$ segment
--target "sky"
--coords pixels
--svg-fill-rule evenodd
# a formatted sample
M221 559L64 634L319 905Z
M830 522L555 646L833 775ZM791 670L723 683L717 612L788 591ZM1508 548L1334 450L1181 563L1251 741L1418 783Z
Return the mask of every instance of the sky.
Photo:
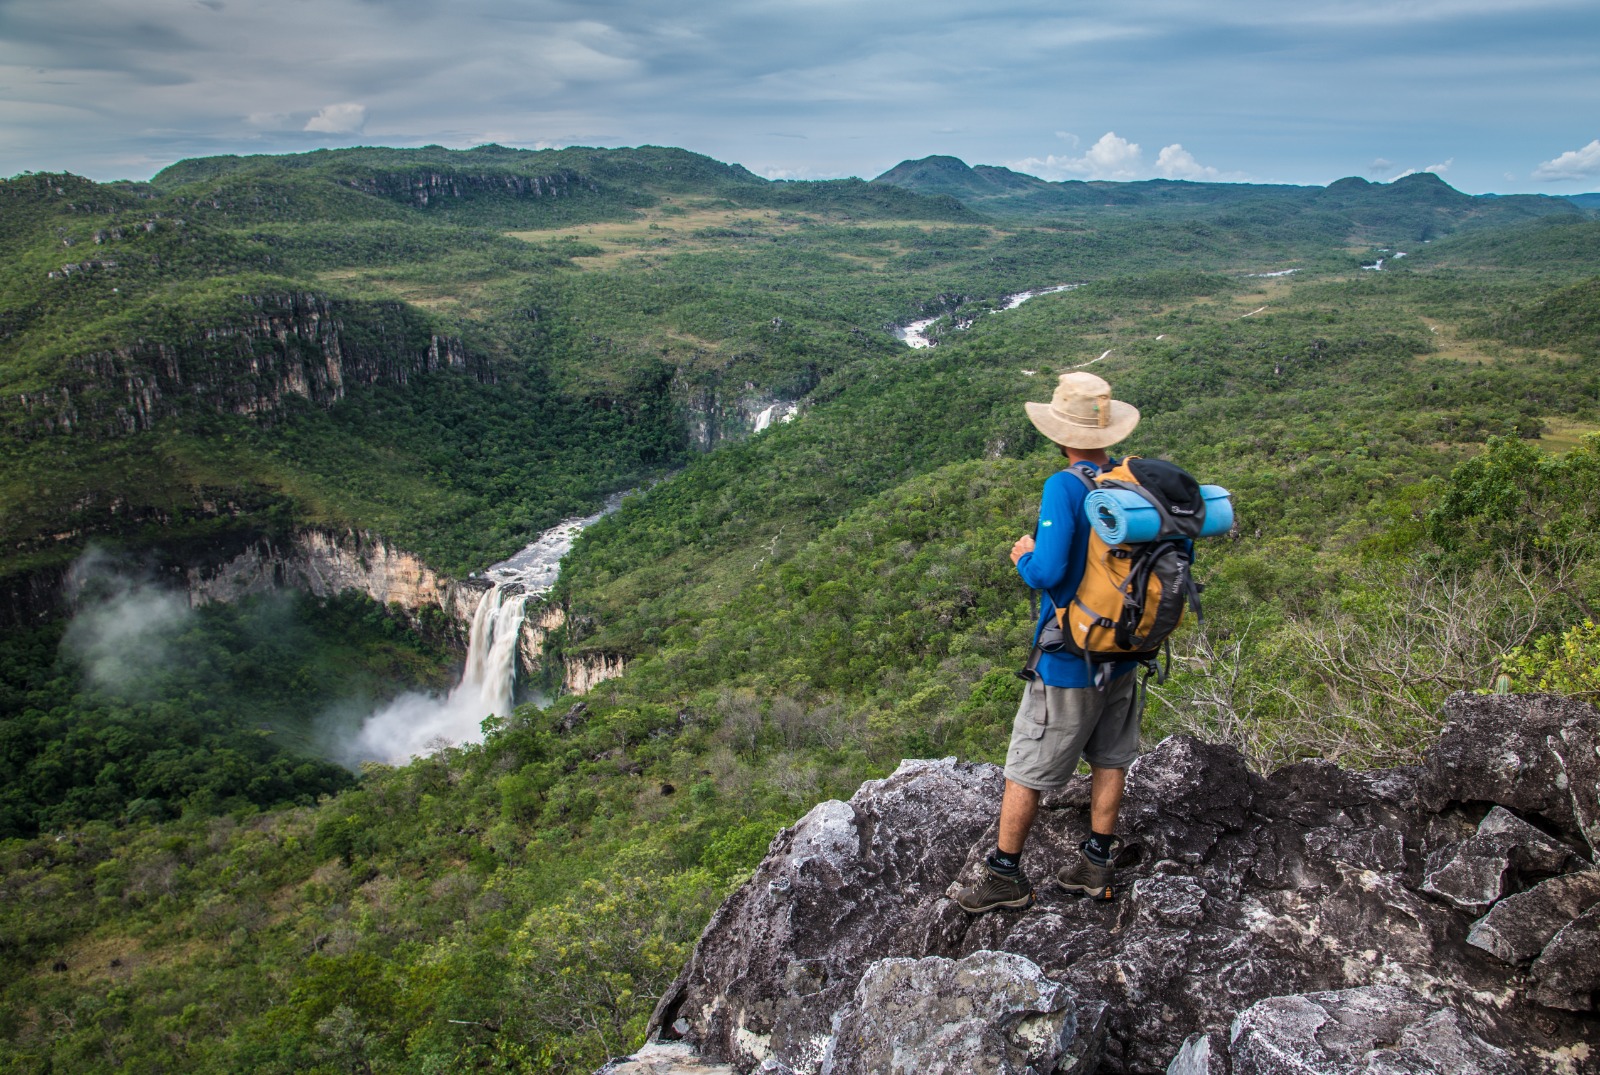
M145 179L177 159L227 153L281 153L350 145L681 146L774 178L873 177L902 160L942 153L1056 180L1174 178L1324 184L1351 174L1382 182L1427 169L1468 193L1600 191L1600 5L1593 0L836 0L450 0L0 0L0 175L67 170L96 179Z

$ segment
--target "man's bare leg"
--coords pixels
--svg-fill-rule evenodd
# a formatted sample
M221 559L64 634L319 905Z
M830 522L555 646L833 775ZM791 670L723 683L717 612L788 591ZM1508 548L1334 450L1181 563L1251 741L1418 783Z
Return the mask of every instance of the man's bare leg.
M1092 832L1114 836L1125 787L1125 769L1091 767L1090 821ZM1002 840L1005 832L1004 821L1004 810L1002 810ZM1008 784L1007 793L1009 797L1010 788Z
M1026 840L1037 813L1040 800L1040 792L1016 783L1008 779L1005 785L999 821L998 849L1006 854L1020 857ZM1120 804L1120 782L1117 799Z
M1039 806L1040 793L1007 779L1001 806L997 847L986 857L984 874L956 894L957 903L968 913L976 914L1000 908L1025 908L1032 905L1036 898L1033 888L1020 867L1021 853Z
M1113 899L1113 841L1125 784L1125 770L1091 766L1090 811L1091 837L1081 845L1082 853L1072 858L1057 874L1057 884L1069 893L1089 897L1100 902Z

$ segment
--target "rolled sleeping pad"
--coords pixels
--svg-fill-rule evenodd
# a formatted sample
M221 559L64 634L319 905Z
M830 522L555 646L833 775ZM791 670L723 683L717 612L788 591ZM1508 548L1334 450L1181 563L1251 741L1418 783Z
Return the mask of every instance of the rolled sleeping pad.
M1094 529L1108 545L1149 541L1159 534L1161 527L1161 516L1155 506L1137 493L1120 489L1097 489L1087 494L1084 509Z
M1233 506L1230 493L1222 487L1214 485L1201 485L1200 490L1206 504L1206 516L1199 536L1203 538L1227 535L1233 528L1235 519Z
M1122 489L1098 489L1089 493L1085 500L1085 511L1094 529L1108 545L1149 541L1160 535L1162 526L1161 514L1155 506L1138 493ZM1221 486L1203 485L1199 488L1206 503L1206 515L1199 537L1226 535L1233 527L1234 517L1231 495Z

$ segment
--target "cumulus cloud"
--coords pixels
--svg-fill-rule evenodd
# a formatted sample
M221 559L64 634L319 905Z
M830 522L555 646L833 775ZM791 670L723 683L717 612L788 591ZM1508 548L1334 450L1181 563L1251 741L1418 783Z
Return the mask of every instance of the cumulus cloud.
M1431 173L1439 175L1448 171L1454 163L1453 157L1441 163L1430 164L1420 168L1409 168L1394 177L1396 181L1419 173Z
M351 102L326 105L305 124L304 131L337 134L357 133L365 126L367 109L365 105Z
M1533 178L1540 180L1570 181L1600 177L1600 138L1576 150L1567 151L1553 159L1540 163L1533 172Z
M1096 180L1128 181L1146 178L1152 174L1171 179L1202 181L1221 181L1243 178L1237 174L1220 172L1217 168L1200 163L1181 143L1173 143L1160 149L1152 167L1147 165L1140 145L1108 131L1081 156L1050 155L1013 162L1007 165L1016 170L1054 180L1074 178ZM1058 136L1077 142L1074 137L1064 132L1057 132Z
M1368 169L1368 174L1378 176L1383 176L1391 174L1396 170L1397 166L1391 160L1380 157L1373 160Z
M1129 180L1138 178L1144 171L1141 146L1108 131L1081 157L1051 154L1041 158L1030 158L1010 164L1013 169L1049 179L1082 178L1101 180Z
M1191 153L1177 142L1162 148L1159 152L1155 167L1157 173L1165 178L1189 180L1215 181L1222 177L1220 171L1214 167L1201 165Z

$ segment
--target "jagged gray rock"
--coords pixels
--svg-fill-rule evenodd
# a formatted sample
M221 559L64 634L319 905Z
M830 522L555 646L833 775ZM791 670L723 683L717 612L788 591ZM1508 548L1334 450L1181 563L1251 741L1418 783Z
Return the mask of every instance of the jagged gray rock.
M1498 805L1489 812L1472 837L1436 850L1427 861L1423 890L1465 910L1481 914L1504 895L1508 884L1519 874L1550 876L1560 873L1575 856L1572 851Z
M1593 820L1600 807L1592 790L1600 780L1600 758L1595 755L1595 708L1575 700L1551 695L1519 695L1509 704L1503 696L1483 696L1461 693L1452 696L1445 705L1447 724L1437 743L1430 749L1420 792L1422 803L1435 811L1453 803L1496 803L1523 815L1540 815L1570 835L1586 839L1593 854L1598 842ZM1587 827L1580 817L1591 818Z
M681 1014L689 1021L692 1037L711 1055L746 1069L772 1054L800 1071L817 1072L832 1031L832 1014L850 1002L862 973L877 959L908 953L916 943L896 941L896 930L910 924L912 909L939 898L991 823L1003 782L997 768L945 761L906 761L889 778L864 784L849 802L825 801L776 838L753 878L716 911L682 976L657 1009L655 1025L669 1027Z
M1600 796L1593 792L1600 783L1600 732L1591 724L1576 719L1564 722L1556 734L1547 739L1547 744L1561 766L1561 782L1571 792L1574 822L1595 856L1600 856Z
M862 976L851 1003L834 1014L831 1038L820 1068L824 1075L959 1075L982 1071L996 1075L1048 1075L1083 1070L1080 1062L1086 1052L1093 1054L1094 1041L1081 1042L1076 999L1070 991L1050 980L1031 961L1012 954L983 951L956 961L934 956L922 959L891 958L874 962Z
M1227 1048L1223 1037L1218 1031L1205 1034L1195 1034L1186 1039L1166 1070L1166 1075L1228 1075Z
M1428 1001L1413 992L1390 986L1364 987L1268 999L1251 1006L1234 1020L1228 1050L1232 1075L1379 1075L1511 1075L1522 1070L1507 1053L1483 1040L1459 1012Z
M1509 963L1521 963L1534 959L1562 928L1590 908L1600 903L1600 870L1591 869L1548 879L1529 890L1503 899L1472 925L1466 941Z
M689 964L655 1010L651 1033L683 1038L707 1058L746 1073L768 1059L801 1075L850 1070L877 1031L840 1039L832 1018L854 1004L865 976L935 957L955 964L982 951L1022 957L1073 998L1080 1041L1090 1020L1105 1028L1098 1058L1073 1061L1082 1071L1243 1075L1228 1032L1236 1016L1257 1010L1247 1046L1267 1055L1267 1012L1302 1012L1335 1071L1424 1072L1444 1070L1600 1072L1600 1024L1579 1010L1590 998L1597 909L1575 908L1538 876L1564 858L1569 877L1586 870L1584 803L1600 795L1600 772L1584 776L1589 737L1600 734L1600 711L1535 695L1453 699L1439 748L1420 766L1364 774L1313 761L1257 777L1235 751L1180 736L1164 740L1129 769L1117 899L1108 905L1075 899L1041 883L1036 906L971 918L945 896L951 884L975 876L993 837L1002 776L991 765L907 761L890 779L865 783L848 803L824 803L777 838L754 877L713 916ZM1479 920L1481 945L1465 941L1476 916L1424 890L1469 845L1480 850L1509 833L1501 900L1542 899L1549 936L1520 968L1487 952L1490 927L1507 936L1492 912ZM1081 780L1046 798L1023 865L1040 882L1071 854L1087 829L1087 790ZM906 999L895 1040L944 1050L998 1048L1010 1017L960 1019ZM1413 998L1391 1034L1335 1056L1336 1028L1390 988ZM1533 941L1505 941L1514 955Z
M734 1069L728 1065L703 1061L691 1046L680 1042L654 1042L646 1045L632 1056L613 1061L600 1068L595 1075L735 1075Z
M1551 1007L1574 1011L1593 1011L1596 991L1600 991L1600 906L1591 906L1588 910L1560 929L1552 938L1532 966L1532 975L1538 984L1533 996L1538 1002Z

